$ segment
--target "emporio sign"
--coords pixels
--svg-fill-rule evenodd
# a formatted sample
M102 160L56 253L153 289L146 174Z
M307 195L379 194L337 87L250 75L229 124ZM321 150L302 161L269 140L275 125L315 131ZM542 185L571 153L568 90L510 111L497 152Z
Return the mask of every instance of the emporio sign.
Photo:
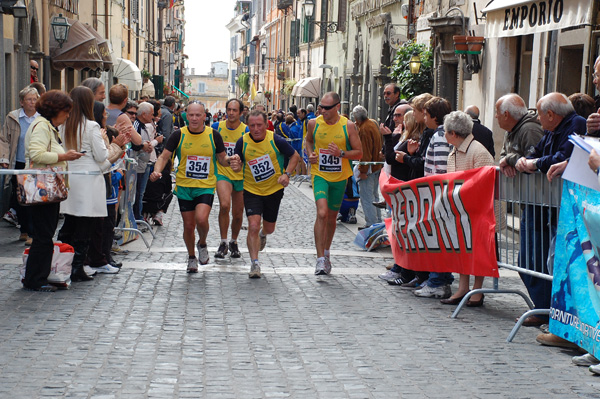
M591 6L591 0L545 0L535 1L513 0L496 0L483 10L486 15L486 37L504 37L524 35L590 24Z

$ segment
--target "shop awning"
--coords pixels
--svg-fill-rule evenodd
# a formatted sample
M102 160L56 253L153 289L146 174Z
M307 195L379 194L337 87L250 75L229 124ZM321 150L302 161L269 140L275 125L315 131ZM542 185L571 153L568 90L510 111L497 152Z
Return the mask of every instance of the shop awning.
M518 0L495 0L481 11L486 14L486 37L510 37L537 33L583 25L590 25L592 12L592 0L540 0L536 1Z
M113 66L113 76L118 79L118 83L124 84L128 87L129 91L138 91L142 89L142 79L141 72L135 63L126 59L117 58Z
M61 48L54 38L52 32L49 32L50 36L50 56L53 68L59 70L69 67L78 70L88 68L93 70L102 69L105 65L98 49L98 44L96 38L81 22L71 19L67 19L71 26L69 33L68 39Z
M86 28L96 39L99 53L103 61L103 71L109 71L113 65L113 61L110 53L110 49L108 44L108 40L102 37L94 28L87 24L83 24Z
M318 77L309 77L302 79L298 82L294 86L292 90L292 96L299 97L317 98L320 97L321 89L321 79Z

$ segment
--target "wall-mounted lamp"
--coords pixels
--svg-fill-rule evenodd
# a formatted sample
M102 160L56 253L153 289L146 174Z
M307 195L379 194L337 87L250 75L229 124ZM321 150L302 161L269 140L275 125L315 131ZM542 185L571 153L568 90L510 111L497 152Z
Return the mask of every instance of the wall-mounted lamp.
M411 74L418 74L420 70L420 67L422 62L419 55L417 54L413 54L409 62L409 67Z
M71 25L69 23L66 17L61 14L52 18L51 24L53 35L56 42L59 43L59 47L62 48L62 45L67 41Z

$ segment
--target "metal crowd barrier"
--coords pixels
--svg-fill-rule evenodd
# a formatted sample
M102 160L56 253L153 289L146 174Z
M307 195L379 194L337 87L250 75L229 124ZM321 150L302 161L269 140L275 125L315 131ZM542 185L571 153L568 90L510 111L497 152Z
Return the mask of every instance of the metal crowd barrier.
M556 178L549 183L545 174L539 172L532 174L518 173L516 177L512 178L507 177L497 168L495 191L496 209L500 210L497 220L500 228L497 233L498 267L516 271L522 274L552 281L552 265L553 255L555 237L562 192L562 178ZM520 295L526 302L530 310L524 313L518 320L507 338L507 342L511 342L526 318L535 315L548 315L551 309L536 309L526 293L520 290L500 289L498 278L493 278L493 288L483 288L470 291L463 299L452 314L451 318L456 318L471 296L479 293L486 294L513 294ZM534 227L534 232L530 229L524 228L526 224ZM526 250L521 255L521 246L522 242ZM520 255L523 261L519 262Z

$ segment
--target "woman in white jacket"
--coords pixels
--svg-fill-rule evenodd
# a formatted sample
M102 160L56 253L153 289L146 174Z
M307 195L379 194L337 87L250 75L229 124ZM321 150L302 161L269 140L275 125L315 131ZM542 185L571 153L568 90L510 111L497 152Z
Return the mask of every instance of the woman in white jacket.
M90 280L93 278L87 275L83 269L89 245L91 230L94 225L92 218L101 218L107 216L106 202L106 187L102 173L109 170L108 151L100 131L100 126L95 122L93 113L94 97L93 93L88 87L78 86L71 91L70 95L73 101L73 109L61 132L63 137L63 144L67 150L73 149L85 154L81 158L68 162L68 169L72 171L84 171L97 172L97 174L87 175L74 174L69 176L69 194L67 200L61 203L60 211L65 215L64 224L59 233L58 239L73 246L75 254L73 261L71 278L73 282ZM109 265L105 270L97 270L106 273L116 273L120 270Z

